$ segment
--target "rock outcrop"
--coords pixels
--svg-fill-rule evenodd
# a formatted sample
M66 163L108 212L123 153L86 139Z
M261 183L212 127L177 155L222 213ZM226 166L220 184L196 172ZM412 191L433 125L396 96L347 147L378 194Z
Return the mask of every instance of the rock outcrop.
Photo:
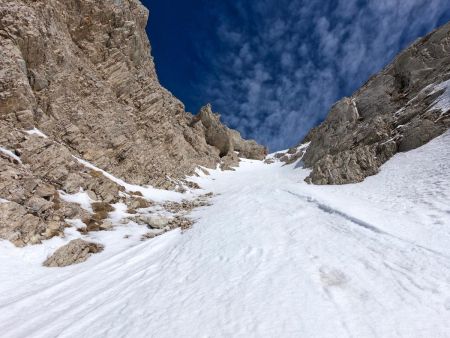
M205 131L205 139L208 144L215 147L219 150L219 156L221 157L225 156L232 151L232 145L231 140L228 129L220 122L220 115L213 113L209 104L203 107L202 107L198 115L193 118L192 125L196 125L197 122L200 121Z
M178 179L190 172L197 165L212 167L219 161L218 156L223 150L208 146L207 141L209 137L200 126L190 125L191 115L185 112L183 104L159 84L150 52L150 46L145 30L148 12L137 0L127 1L107 1L55 0L40 2L21 0L0 0L0 43L1 47L0 102L1 119L24 129L30 129L36 126L51 138L57 140L85 159L94 163L103 169L136 184L164 185L167 176Z
M71 241L65 245L59 248L48 258L42 264L47 267L63 267L84 262L93 254L103 251L103 245L86 241L81 239L76 239Z
M240 157L258 160L263 160L267 154L267 148L258 144L253 140L247 140L243 139L238 131L230 129L220 122L220 114L212 112L211 105L207 105L202 107L198 115L193 118L192 125L194 125L200 122L204 128L206 141L209 145L216 147L220 151L219 156L222 157L229 155L234 151L238 153Z
M394 61L378 74L369 79L367 83L349 98L344 98L334 105L325 121L309 133L302 143L311 142L303 158L304 164L313 169L307 181L318 184L342 184L362 181L366 177L377 173L380 166L397 152L406 151L420 146L441 134L450 127L450 22L415 43L397 56Z
M261 158L256 153L264 148L235 136L237 141L230 141L230 130L218 121L191 123L194 117L185 111L183 104L159 84L145 29L149 13L138 0L53 0L43 1L21 0L0 0L0 198L6 201L0 204L0 238L8 239L17 245L34 244L63 232L68 218L80 218L87 224L87 230L101 230L105 212L92 215L75 203L69 203L61 199L61 193L70 194L85 190L93 200L110 204L120 200L126 203L134 203L128 197L123 200L123 188L105 176L82 165L76 158L84 159L129 183L142 185L147 184L166 189L175 189L186 175L192 174L197 166L215 168L234 149L239 150L242 157ZM229 148L218 140L225 135Z

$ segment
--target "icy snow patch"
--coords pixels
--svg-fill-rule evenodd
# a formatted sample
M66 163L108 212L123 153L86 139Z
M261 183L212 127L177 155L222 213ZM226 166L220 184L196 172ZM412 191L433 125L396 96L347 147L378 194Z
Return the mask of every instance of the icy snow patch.
M127 206L123 203L115 203L117 204L113 204L114 209L113 211L109 213L109 217L108 217L113 223L114 224L119 224L121 220L132 215L127 213Z
M290 149L292 148L287 148L289 149L286 149L278 151L271 153L266 156L266 159L272 159L277 154L284 153L282 154L287 154ZM311 142L310 141L300 145L297 147L295 147L297 151L293 154L288 154L289 155L294 155L300 151L302 150L306 150L309 146Z
M22 163L21 159L11 151L6 149L2 147L0 147L0 152L1 152L6 155L16 160L20 163Z
M40 137L47 138L49 137L46 135L41 131L35 127L33 129L25 131L27 134L32 135L36 135Z
M431 108L440 109L444 113L448 110L450 109L450 80L447 80L435 86L432 93L436 93L438 91L444 90L444 92L432 103Z
M86 227L86 224L81 221L83 220L79 219L65 219L66 223L67 223L73 227L77 229L81 229Z
M91 213L93 213L93 209L92 208L91 203L96 201L91 199L87 193L86 193L81 187L79 192L74 194L68 194L61 190L58 191L62 199L67 202L72 203L76 203L80 205L83 209Z

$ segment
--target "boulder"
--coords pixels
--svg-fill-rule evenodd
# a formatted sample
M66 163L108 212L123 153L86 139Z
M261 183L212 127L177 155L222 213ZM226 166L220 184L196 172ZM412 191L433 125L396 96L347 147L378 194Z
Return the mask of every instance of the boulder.
M153 229L162 229L169 225L171 218L163 216L157 215L140 215L136 217L137 222L143 224L144 224Z
M59 248L48 258L42 264L47 267L62 267L71 265L81 263L87 260L92 254L97 253L102 251L104 247L100 244L86 241L81 239L76 239L71 241L65 245Z

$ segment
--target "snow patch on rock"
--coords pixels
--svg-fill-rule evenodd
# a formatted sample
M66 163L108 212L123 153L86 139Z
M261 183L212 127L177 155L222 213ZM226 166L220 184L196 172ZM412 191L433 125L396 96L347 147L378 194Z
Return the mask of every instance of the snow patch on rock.
M158 202L167 201L181 201L186 196L181 193L176 192L167 190L158 189L151 186L142 186L138 185L130 184L121 179L116 177L105 171L82 159L75 157L76 160L88 168L102 173L106 177L112 181L125 188L129 192L140 192L144 198Z
M68 194L61 190L58 191L61 198L62 199L67 202L72 203L76 203L80 205L83 209L91 213L93 213L92 204L92 202L96 202L94 200L89 197L88 193L84 191L80 188L80 192L73 194Z
M25 132L30 135L36 135L40 137L47 138L49 137L46 135L41 131L35 127L34 128L30 130L26 130Z
M22 162L20 158L11 151L2 147L0 147L0 152L12 158L18 162L22 164Z

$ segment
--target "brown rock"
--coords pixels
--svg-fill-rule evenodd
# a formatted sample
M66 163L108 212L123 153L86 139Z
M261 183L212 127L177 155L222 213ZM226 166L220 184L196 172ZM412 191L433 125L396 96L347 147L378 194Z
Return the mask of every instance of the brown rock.
M59 248L45 261L44 261L43 265L47 267L62 267L80 263L86 261L92 254L100 252L104 249L103 245L86 241L81 239L76 239L71 241L67 244Z
M150 201L149 201L141 197L135 197L131 199L128 199L126 202L128 209L127 213L128 212L131 213L136 212L136 209L147 208L153 205L152 204Z
M263 160L267 154L267 149L264 147L258 144L253 140L244 140L238 131L232 130L228 128L220 122L220 115L212 112L211 105L207 104L206 106L202 107L198 115L193 118L192 124L196 124L200 120L205 129L205 134L207 143L215 147L219 150L219 156L223 157L227 155L232 155L234 151L238 152L240 157L252 159Z
M35 244L40 243L41 238L40 234L45 232L46 226L44 222L38 217L26 212L26 208L15 202L9 202L5 203L0 203L0 237L9 240L18 246L23 246L27 244Z
M210 145L216 147L219 151L219 157L227 156L226 155L233 150L232 145L231 138L228 130L220 121L220 115L212 112L210 103L200 109L199 115L195 118L200 120L205 129L205 134L206 142Z
M234 170L234 167L238 167L240 161L238 155L234 152L230 152L232 153L228 153L226 156L222 157L222 162L221 160L220 168L223 170Z
M233 148L233 150L238 152L240 157L257 160L264 160L267 154L267 148L258 144L255 140L244 140L238 131L230 129L231 137Z

